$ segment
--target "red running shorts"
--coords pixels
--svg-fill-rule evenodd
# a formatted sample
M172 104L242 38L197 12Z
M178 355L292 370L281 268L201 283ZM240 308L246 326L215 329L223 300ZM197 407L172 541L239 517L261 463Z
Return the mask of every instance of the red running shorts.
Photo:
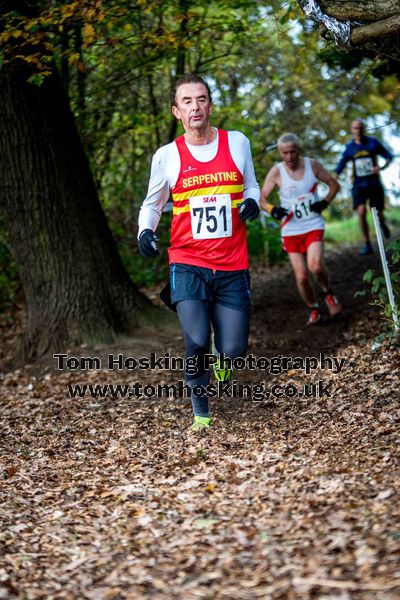
M289 236L285 236L282 238L283 248L285 252L290 253L297 253L306 254L308 248L311 244L315 242L319 242L323 241L324 237L324 230L313 230L303 234Z

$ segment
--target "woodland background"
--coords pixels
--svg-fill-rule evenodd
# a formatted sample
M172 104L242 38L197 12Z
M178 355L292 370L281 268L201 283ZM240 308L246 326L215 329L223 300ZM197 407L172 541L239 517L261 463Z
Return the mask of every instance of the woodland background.
M398 34L384 30L370 39L361 38L350 48L338 47L328 33L304 15L296 2L229 1L200 4L190 0L44 2L2 2L0 16L2 52L0 123L3 133L0 143L3 175L0 185L2 211L0 256L3 268L0 280L0 297L3 309L14 304L22 285L30 319L19 353L20 360L31 360L68 343L107 341L149 319L153 310L133 286L152 286L167 277L166 253L170 214L164 214L159 230L162 252L156 261L146 261L138 255L136 240L138 209L146 193L151 157L157 147L173 140L180 130L170 111L170 92L173 78L187 72L196 72L209 79L215 104L214 125L243 131L250 139L259 182L277 158L276 139L285 130L295 131L303 141L305 153L319 158L329 168L333 168L348 137L349 121L356 116L367 119L370 134L395 133L400 101ZM323 10L354 22L353 34L399 18L396 1L376 4L369 2L321 2ZM249 226L250 254L275 262L283 259L277 233L258 222ZM347 186L327 217L332 220L352 216Z
M139 598L248 600L396 600L400 597L399 346L392 324L381 318L387 304L378 256L358 257L359 234L346 185L327 215L327 262L337 293L346 308L337 322L324 318L320 327L306 328L306 311L295 287L290 265L281 256L279 232L270 219L248 224L253 296L249 351L258 356L335 356L346 359L340 376L319 368L311 376L292 370L279 375L247 370L237 374L241 383L275 385L331 384L331 397L309 398L280 397L258 402L221 398L211 400L213 427L206 435L192 433L190 401L182 399L112 397L101 392L108 385L176 383L181 374L173 371L56 371L52 352L105 356L109 353L140 357L152 352L182 356L184 343L176 321L160 305L157 295L166 278L166 255L170 213L164 213L160 227L162 255L154 262L140 258L136 244L137 212L145 194L152 152L181 132L170 114L169 94L174 77L193 70L210 80L215 104L214 125L243 131L250 138L259 182L277 158L276 137L289 128L302 138L305 151L332 169L347 138L351 118L366 118L369 133L395 142L398 131L399 93L399 1L319 1L325 12L351 22L351 47L338 46L325 28L303 16L309 2L213 1L198 4L190 0L78 0L74 2L6 0L0 2L1 66L0 71L0 379L0 598L24 600L135 600ZM387 212L393 235L392 249L387 247L397 301L399 297L399 215L393 208ZM68 397L67 385L91 385L99 393L75 398Z

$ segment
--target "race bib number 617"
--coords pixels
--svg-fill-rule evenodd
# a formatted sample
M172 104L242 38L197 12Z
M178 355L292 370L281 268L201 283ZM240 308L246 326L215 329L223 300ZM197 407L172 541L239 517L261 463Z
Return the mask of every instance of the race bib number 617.
M189 201L192 233L194 239L212 239L232 236L232 220L231 199L229 194L218 194L211 196L197 196L191 197Z
M315 213L311 209L311 204L316 201L315 197L313 193L308 193L297 197L294 203L293 210L294 217L296 221L300 221L302 222L314 217L315 217Z

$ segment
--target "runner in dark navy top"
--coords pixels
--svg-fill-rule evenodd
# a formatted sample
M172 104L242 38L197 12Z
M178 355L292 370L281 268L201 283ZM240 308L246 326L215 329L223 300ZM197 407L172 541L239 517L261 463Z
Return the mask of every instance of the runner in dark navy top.
M365 135L365 126L361 119L355 119L351 125L351 131L354 139L346 145L345 150L336 168L336 173L340 175L347 163L351 160L353 169L353 186L352 190L353 200L353 208L358 212L360 228L365 240L365 245L360 251L361 255L373 253L366 216L366 203L369 198L371 208L376 206L382 230L386 238L390 238L390 230L385 222L384 213L384 192L379 173L383 169L387 167L393 158L391 152L385 148L377 138ZM378 156L385 158L386 162L381 168L378 163Z

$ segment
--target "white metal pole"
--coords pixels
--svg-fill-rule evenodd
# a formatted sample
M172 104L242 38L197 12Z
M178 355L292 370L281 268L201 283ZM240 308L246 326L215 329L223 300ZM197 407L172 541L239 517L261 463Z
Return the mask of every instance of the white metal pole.
M381 230L377 210L374 206L371 210L373 218L377 240L384 274L389 300L391 306L392 312L392 316L396 333L400 330L399 321L396 309L396 305L391 282L389 269L383 242Z

